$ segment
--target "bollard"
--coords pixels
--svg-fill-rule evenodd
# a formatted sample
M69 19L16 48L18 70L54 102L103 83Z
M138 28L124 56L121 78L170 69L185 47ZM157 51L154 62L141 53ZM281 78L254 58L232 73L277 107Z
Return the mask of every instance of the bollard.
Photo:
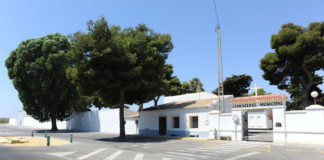
M34 131L31 132L31 137L34 137Z
M70 143L74 142L73 141L73 135L71 133L70 138Z
M47 136L47 131L45 131L45 139Z
M47 146L50 146L50 136L47 136Z

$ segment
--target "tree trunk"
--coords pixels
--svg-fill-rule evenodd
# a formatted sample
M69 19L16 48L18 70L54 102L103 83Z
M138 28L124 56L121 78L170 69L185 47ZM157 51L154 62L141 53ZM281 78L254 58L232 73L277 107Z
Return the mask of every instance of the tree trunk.
M138 108L138 112L143 110L143 103L140 103Z
M312 74L305 65L303 68L303 69L307 77L307 81L308 82L304 83L304 87L302 93L302 102L304 107L306 107L312 104L312 100L309 97L310 90L313 84L313 78Z
M51 113L51 117L52 129L50 130L54 131L57 131L58 130L56 120L56 115Z
M125 127L124 112L124 97L125 99L124 91L122 90L120 90L120 109L119 113L120 119L120 139L125 139Z
M152 100L154 100L154 107L157 107L158 101L160 97L161 96L158 96Z

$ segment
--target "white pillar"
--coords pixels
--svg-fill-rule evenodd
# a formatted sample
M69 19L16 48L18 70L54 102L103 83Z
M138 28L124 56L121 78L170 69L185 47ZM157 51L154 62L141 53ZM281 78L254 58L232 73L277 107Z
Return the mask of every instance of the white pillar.
M277 106L279 107L275 107L272 109L273 115L273 141L279 143L286 143L287 141L286 124L286 116L285 114L286 106Z
M233 119L233 123L235 127L234 131L231 138L232 138L233 141L242 141L243 139L243 111L241 110L232 110L232 117L234 116L238 116L239 118L239 120L237 124L236 125Z

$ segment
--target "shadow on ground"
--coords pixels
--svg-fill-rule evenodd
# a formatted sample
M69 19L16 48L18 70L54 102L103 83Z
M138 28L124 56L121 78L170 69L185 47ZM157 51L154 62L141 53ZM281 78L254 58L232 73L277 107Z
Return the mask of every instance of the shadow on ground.
M174 139L170 139L163 137L155 137L145 136L141 136L135 135L133 136L129 135L131 136L126 136L126 138L124 139L120 139L119 137L105 138L95 139L95 140L107 142L117 142L134 143L153 143L151 142L156 143L169 141L176 140Z
M37 133L46 133L44 132L49 133L95 133L93 132L86 131L76 130L59 130L53 131L49 129L48 130L44 129L42 130L33 130Z

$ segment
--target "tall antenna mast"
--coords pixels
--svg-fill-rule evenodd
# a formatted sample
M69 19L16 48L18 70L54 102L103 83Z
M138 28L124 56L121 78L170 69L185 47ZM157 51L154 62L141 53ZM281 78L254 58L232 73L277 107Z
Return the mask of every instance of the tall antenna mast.
M224 95L223 78L223 71L222 60L221 43L221 28L220 28L218 16L217 11L216 4L215 0L214 1L214 5L217 22L216 33L217 31L217 46L218 64L218 108L220 112L224 112L225 107L224 100Z
M223 71L222 60L221 43L221 30L219 24L216 28L217 36L217 45L218 51L217 50L218 59L218 97L219 101L218 106L219 104L219 110L222 112L224 112L224 95L223 78Z

